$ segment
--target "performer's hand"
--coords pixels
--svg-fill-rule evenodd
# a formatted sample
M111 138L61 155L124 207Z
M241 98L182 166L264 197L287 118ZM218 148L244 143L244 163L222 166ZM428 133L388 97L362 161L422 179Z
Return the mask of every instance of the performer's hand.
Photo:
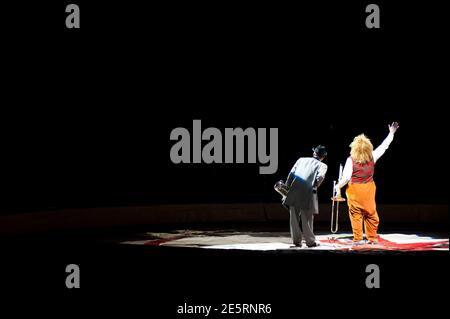
M394 122L390 125L388 125L390 133L393 133L394 134L399 127L399 124L396 122Z
M340 189L339 184L336 184L334 189L336 196L336 197L340 197L341 195L341 187Z

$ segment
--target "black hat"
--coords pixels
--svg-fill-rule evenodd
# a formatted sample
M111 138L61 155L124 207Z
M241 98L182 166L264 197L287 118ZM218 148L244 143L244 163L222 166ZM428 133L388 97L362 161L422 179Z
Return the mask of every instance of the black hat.
M312 149L317 155L317 156L322 157L323 157L327 155L327 152L325 146L319 145L317 147Z

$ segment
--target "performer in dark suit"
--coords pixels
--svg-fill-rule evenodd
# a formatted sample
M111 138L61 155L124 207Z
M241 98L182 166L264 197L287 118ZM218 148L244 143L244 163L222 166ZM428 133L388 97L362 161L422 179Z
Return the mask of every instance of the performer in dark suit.
M308 247L313 247L318 245L315 240L315 236L313 230L313 224L314 214L319 214L318 207L317 188L324 180L327 169L327 165L321 162L328 155L324 146L318 145L313 151L313 157L303 157L299 158L289 173L286 183L290 188L289 192L283 202L283 204L289 206L290 218L290 231L293 244L300 247L303 236ZM301 217L302 231L300 230L299 221Z

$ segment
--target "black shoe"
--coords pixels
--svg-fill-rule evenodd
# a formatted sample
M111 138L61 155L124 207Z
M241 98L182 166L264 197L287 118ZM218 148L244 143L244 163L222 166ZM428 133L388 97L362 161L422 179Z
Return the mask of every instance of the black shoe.
M308 245L306 246L309 248L320 246L320 243L316 242L312 243L314 244Z

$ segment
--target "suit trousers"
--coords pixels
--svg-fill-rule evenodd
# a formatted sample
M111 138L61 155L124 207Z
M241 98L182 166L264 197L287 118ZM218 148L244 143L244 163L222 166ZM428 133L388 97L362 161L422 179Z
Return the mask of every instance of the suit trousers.
M359 241L363 240L363 222L366 233L367 240L374 242L378 241L378 236L377 232L379 223L379 217L376 208L375 196L376 192L376 186L373 181L365 184L359 184L349 183L346 193L349 210L349 215L353 232L354 241Z
M315 236L313 232L314 210L297 210L294 206L290 206L289 208L290 216L290 232L292 240L294 245L301 245L302 240L303 236L308 246L315 244ZM300 219L302 226L302 231L300 228Z

